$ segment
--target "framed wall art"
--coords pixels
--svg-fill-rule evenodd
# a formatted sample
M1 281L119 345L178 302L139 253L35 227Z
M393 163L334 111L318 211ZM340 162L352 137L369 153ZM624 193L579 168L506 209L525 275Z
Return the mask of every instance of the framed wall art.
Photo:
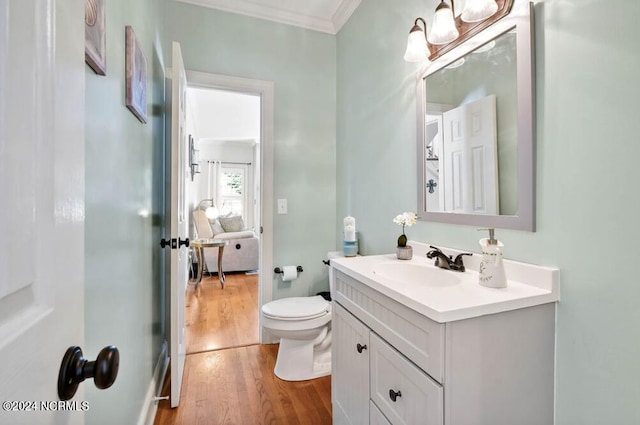
M147 107L146 103L147 81L147 62L142 47L131 26L126 26L126 47L125 52L126 58L125 62L126 70L125 86L126 84L126 107L143 123L147 123Z
M105 21L104 0L85 0L85 60L97 75L106 75L106 32Z

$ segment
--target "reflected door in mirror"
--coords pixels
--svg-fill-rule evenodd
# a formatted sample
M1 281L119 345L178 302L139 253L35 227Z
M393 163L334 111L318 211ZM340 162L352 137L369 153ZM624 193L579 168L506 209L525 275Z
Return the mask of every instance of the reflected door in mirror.
M462 213L487 214L498 214L498 178L497 155L496 110L496 97L491 95L443 113L443 150L440 167L443 171L444 178L441 182L441 193L444 198L444 211ZM431 207L427 202L427 208Z

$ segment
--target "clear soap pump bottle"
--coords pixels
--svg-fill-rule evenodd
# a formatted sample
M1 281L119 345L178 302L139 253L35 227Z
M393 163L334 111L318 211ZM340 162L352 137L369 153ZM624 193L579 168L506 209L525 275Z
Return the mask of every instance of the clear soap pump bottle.
M494 288L503 288L507 286L506 274L504 269L502 249L504 244L494 238L495 230L491 228L478 230L489 230L489 238L480 239L479 243L482 250L482 258L479 269L479 284L483 286Z

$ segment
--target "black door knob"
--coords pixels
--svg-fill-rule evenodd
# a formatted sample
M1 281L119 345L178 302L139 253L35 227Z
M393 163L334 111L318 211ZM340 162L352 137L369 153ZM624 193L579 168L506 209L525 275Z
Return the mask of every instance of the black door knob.
M164 247L170 246L171 241L166 239L162 238L160 242L161 249L162 248L166 248Z
M113 346L108 346L102 349L98 355L96 361L88 361L83 356L82 350L78 346L73 346L68 348L63 358L60 368L58 380L58 393L60 400L65 401L71 399L75 394L80 383L89 378L93 378L97 388L102 389L109 388L115 381L119 367L119 352L117 348Z
M358 353L362 353L362 351L367 349L367 345L362 345L359 343L358 343L356 348L357 348Z
M190 245L189 237L184 240L180 240L182 239L178 238L178 248L179 248L184 245L184 246L189 247Z
M389 392L389 396L392 401L395 402L398 397L401 397L401 392L399 391L396 392L392 389L390 389Z

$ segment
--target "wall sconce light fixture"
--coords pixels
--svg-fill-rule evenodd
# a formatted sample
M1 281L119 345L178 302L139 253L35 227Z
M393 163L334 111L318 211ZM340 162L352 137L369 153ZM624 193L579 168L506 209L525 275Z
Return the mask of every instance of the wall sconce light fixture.
M511 10L514 0L466 0L464 9L459 16L455 16L455 5L454 0L450 0L450 6L445 0L441 0L435 11L430 31L427 31L427 25L423 18L417 18L410 32L404 59L409 62L419 62L427 60L434 60L473 36L508 14ZM420 27L419 22L423 25L424 29Z
M418 17L415 21L414 25L410 31L407 46L404 57L404 60L408 62L419 62L429 57L431 53L428 46L426 34L426 23L423 18ZM418 25L421 21L423 28Z
M191 173L191 180L194 181L194 175L200 173L199 166L199 151L195 147L195 142L192 135L189 135L189 165Z
M459 34L455 21L455 9L454 0L451 0L451 7L443 0L440 3L436 8L433 18L430 34L428 32L428 40L431 44L438 45L448 44L458 38Z

